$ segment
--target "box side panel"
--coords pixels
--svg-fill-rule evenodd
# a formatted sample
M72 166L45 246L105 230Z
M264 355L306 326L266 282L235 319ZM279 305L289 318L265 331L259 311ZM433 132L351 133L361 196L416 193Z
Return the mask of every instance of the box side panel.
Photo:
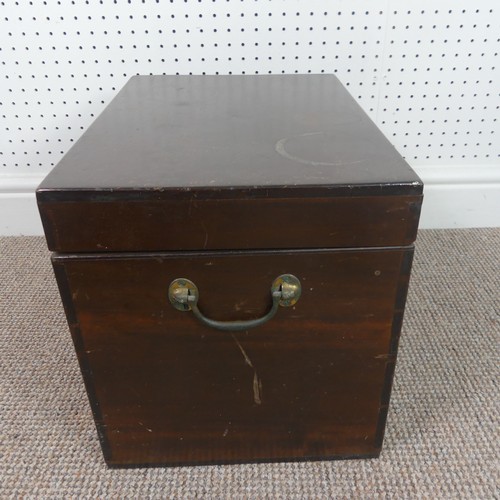
M105 460L107 461L111 458L109 442L103 427L103 419L98 399L96 396L96 390L91 365L85 347L85 342L77 318L74 299L74 294L71 290L67 277L64 263L53 256L52 263L57 283L71 335L83 379L99 438Z
M89 391L108 464L115 466L289 460L378 456L381 445L381 432L387 401L387 378L395 361L395 317L401 313L401 268L412 248L359 250L181 253L146 255L55 256L56 266L63 266L68 288L61 291L72 304L67 313L76 315L70 320L83 373ZM224 321L245 320L262 316L270 307L269 285L279 274L292 273L302 282L302 295L295 307L281 308L271 321L255 329L235 333L219 331L201 324L191 313L175 310L166 296L170 282L182 276L195 282L200 292L199 307L207 317Z
M376 441L377 446L382 447L385 431L396 364L400 336L403 323L405 307L409 284L414 253L414 248L409 248L405 253L401 261L401 268L399 278L398 287L395 300L393 322L392 320L391 339L390 346L387 360L384 386L382 391L379 418Z

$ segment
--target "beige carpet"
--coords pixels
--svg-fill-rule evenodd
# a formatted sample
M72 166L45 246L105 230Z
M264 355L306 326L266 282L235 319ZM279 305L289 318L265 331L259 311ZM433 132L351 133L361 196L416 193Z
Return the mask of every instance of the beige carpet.
M108 470L103 461L49 261L49 255L41 238L0 238L0 497L59 498L361 498L499 498L499 397L497 386L499 353L500 229L420 231L384 450L379 460L141 469L133 470Z

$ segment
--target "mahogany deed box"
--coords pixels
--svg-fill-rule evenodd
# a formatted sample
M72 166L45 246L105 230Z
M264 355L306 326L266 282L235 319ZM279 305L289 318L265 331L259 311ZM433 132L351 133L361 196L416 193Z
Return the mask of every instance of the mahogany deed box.
M134 76L38 188L37 198L56 277L107 464L114 466L376 457L381 450L422 197L422 182L333 75L294 76Z

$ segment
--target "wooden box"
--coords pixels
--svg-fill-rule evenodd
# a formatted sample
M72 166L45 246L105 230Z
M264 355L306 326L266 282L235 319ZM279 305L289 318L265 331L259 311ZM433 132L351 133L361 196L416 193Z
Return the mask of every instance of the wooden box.
M381 450L422 198L422 182L333 75L294 76L145 76L133 77L37 189L37 199L56 276L106 462L112 466L161 465L365 457L376 457Z

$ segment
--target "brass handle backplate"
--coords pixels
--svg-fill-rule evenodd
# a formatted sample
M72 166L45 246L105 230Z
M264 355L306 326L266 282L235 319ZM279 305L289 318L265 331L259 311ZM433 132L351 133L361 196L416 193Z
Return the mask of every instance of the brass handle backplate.
M180 278L176 279L170 284L168 294L171 304L177 309L181 311L192 311L199 321L208 326L219 330L230 331L239 331L257 327L265 323L275 316L279 306L286 307L293 306L299 300L301 292L301 285L299 279L290 274L285 274L276 278L273 282L271 287L272 307L264 316L256 319L244 321L219 321L208 318L198 309L199 292L197 287L191 280L184 278Z

